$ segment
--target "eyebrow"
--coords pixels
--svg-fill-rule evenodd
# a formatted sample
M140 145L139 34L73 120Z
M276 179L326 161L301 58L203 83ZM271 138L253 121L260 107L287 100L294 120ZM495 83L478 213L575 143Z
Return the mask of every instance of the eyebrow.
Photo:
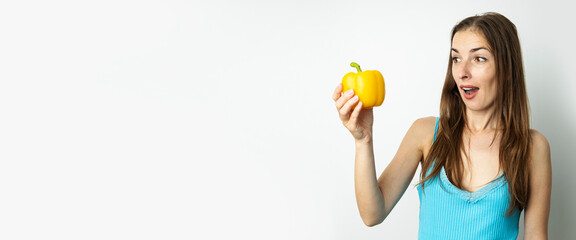
M487 48L483 47L480 47L472 49L471 48L470 52L475 52L483 49L489 51ZM459 52L457 49L453 48L452 47L452 51L456 53L460 53Z

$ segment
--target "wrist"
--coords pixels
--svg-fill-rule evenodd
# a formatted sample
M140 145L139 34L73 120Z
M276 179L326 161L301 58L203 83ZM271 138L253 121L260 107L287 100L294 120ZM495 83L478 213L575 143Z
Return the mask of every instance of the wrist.
M355 139L355 143L357 146L362 145L371 145L373 142L372 136L370 135L368 136L366 136L360 139Z

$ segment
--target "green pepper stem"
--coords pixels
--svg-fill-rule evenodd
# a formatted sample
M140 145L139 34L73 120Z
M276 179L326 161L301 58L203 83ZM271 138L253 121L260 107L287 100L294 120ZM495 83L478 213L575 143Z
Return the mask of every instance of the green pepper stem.
M360 65L354 62L353 61L350 65L351 67L355 67L356 68L358 72L362 72L361 67L360 69Z

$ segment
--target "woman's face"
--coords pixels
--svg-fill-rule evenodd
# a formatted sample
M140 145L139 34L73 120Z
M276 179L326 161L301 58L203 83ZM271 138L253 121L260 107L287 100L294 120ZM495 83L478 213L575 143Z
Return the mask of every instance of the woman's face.
M496 70L495 60L488 43L481 32L473 30L463 30L458 32L453 36L451 53L452 61L452 74L458 88L463 101L469 110L476 111L481 111L492 110L497 93Z

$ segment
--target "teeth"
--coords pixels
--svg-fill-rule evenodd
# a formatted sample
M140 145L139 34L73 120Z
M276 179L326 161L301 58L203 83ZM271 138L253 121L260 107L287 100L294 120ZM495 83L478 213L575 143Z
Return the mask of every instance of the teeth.
M475 88L461 88L465 91L469 91Z

